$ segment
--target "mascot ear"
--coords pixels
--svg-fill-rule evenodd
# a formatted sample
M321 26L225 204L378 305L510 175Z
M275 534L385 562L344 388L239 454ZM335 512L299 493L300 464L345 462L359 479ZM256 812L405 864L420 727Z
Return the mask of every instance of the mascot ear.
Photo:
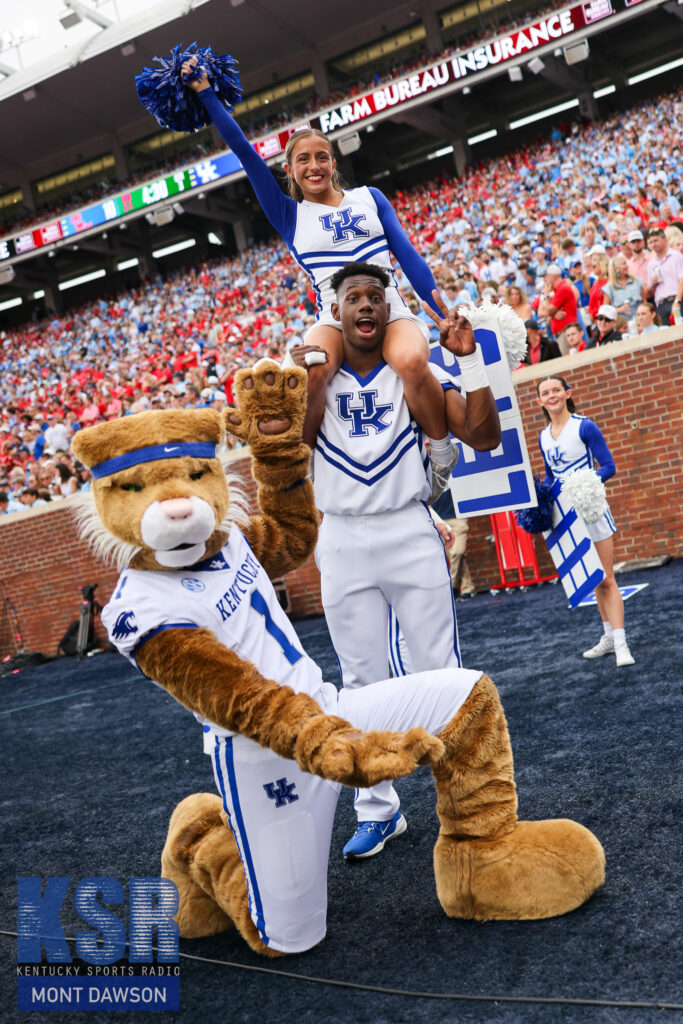
M219 413L214 409L145 411L144 412L99 424L77 432L70 444L76 457L87 467L91 468L127 452L170 443L208 442L218 447L223 440L225 433L223 422Z
M81 463L89 468L104 460L108 445L106 436L109 423L99 424L99 425L80 430L72 437L71 446L73 452Z

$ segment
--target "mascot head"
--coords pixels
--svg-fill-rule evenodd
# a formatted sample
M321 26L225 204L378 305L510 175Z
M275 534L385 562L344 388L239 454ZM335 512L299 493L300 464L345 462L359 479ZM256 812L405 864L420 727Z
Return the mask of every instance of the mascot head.
M99 556L138 569L173 569L189 566L218 552L225 542L232 522L245 521L244 498L233 480L229 484L217 452L224 438L224 419L214 409L149 411L84 429L73 438L72 449L79 460L90 469L93 477L92 493L83 495L79 514L81 529Z

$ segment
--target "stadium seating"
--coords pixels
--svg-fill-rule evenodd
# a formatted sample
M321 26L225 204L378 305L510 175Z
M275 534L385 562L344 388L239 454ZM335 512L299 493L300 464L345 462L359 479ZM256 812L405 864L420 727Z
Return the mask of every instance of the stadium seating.
M154 405L181 405L195 401L220 405L231 398L230 385L235 370L268 353L279 357L314 321L314 298L309 282L277 239L248 248L233 259L216 260L148 280L132 291L82 304L63 313L7 330L0 335L0 488L15 498L29 483L40 484L42 467L55 461L70 464L69 456L48 444L40 455L49 415L76 427ZM469 168L462 178L442 178L390 197L413 243L428 261L441 288L469 289L474 297L488 287L503 294L507 283L493 275L500 271L499 250L506 249L514 262L538 267L537 287L547 262L563 258L562 241L573 237L585 262L592 236L613 255L628 250L628 233L663 223L658 207L669 204L675 224L680 216L681 188L677 125L683 123L683 95L678 90L598 123L556 126L549 137L508 155ZM59 497L70 485L56 478L47 482L52 497ZM13 469L32 473L14 486L7 477ZM406 299L413 298L408 281L397 271Z

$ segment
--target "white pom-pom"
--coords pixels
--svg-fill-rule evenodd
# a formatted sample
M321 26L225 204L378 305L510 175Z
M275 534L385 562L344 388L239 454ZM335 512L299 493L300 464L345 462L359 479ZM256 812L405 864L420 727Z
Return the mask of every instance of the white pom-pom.
M576 470L563 478L561 492L564 499L574 508L587 524L594 523L602 517L607 510L608 506L605 485L595 471L587 467Z
M475 329L493 318L498 321L502 344L510 366L513 369L517 367L527 352L527 336L524 322L507 303L495 304L486 296L478 307L463 305L458 307L458 314L467 318Z

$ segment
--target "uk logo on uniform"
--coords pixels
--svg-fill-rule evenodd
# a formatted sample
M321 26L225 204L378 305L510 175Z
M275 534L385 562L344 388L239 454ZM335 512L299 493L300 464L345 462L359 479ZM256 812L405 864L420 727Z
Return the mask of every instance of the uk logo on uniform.
M360 392L361 406L351 406L350 402L354 397L353 393L342 393L337 395L338 414L341 419L353 423L352 429L348 432L350 437L368 436L368 428L372 427L378 434L391 425L383 420L394 409L393 402L382 405L376 404L378 394L377 390L365 390Z
M263 787L269 799L274 800L276 809L298 800L299 796L293 793L296 783L288 784L285 776L274 783L263 784Z
M352 214L351 210L347 208L342 210L337 214L327 214L320 216L319 220L325 230L333 233L332 242L336 243L344 241L350 236L361 238L369 236L369 231L359 227L360 222L366 219L366 214Z
M557 446L547 454L549 458L555 468L558 469L566 462L565 454L559 446Z

